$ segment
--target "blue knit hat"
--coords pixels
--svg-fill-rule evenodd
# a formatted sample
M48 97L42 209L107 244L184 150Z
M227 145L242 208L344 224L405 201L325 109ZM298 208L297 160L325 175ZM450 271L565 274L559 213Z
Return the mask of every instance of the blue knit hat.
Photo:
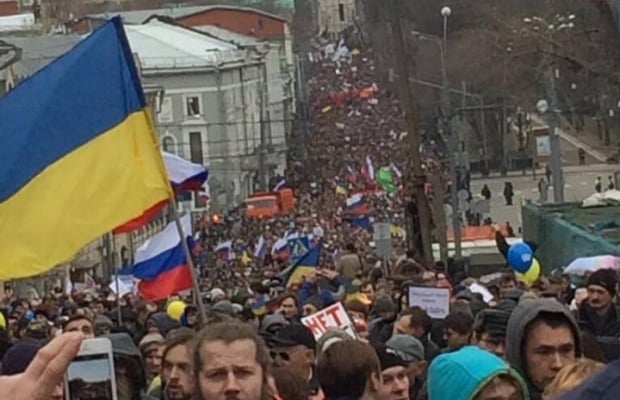
M39 342L22 342L11 347L5 354L2 360L2 366L1 375L7 376L19 374L25 371L30 363L34 358L40 347Z

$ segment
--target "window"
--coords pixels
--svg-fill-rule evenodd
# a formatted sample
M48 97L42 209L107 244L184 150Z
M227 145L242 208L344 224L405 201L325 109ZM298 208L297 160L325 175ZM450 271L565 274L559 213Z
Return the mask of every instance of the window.
M167 96L163 98L160 104L158 104L159 111L157 115L158 121L161 123L172 123L174 120L172 105L172 99Z
M189 132L190 146L191 162L203 165L203 153L202 136L202 132Z
M258 22L258 26L260 30L264 29L264 21L261 19L259 19Z
M201 104L200 97L196 95L191 95L193 96L187 96L185 99L185 111L187 116L191 116L192 117L201 115Z
M344 4L340 3L339 2L338 8L339 14L339 18L340 22L345 22L345 11Z
M175 154L175 142L173 138L169 136L165 136L162 141L162 147L165 152L171 153Z

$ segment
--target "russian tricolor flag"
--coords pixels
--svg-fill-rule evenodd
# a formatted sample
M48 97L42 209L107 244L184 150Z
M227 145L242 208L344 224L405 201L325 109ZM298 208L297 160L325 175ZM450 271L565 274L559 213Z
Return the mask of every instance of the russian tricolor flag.
M278 239L274 245L272 247L272 256L276 259L283 260L288 258L289 256L288 245L288 240L285 236L284 238Z
M266 254L267 247L266 242L264 238L265 237L261 235L255 248L254 253L254 258L258 260L263 260Z
M216 252L217 257L225 261L231 261L234 257L232 250L232 242L230 241L219 243L215 249L215 254Z
M364 200L362 195L358 193L346 199L346 211L353 214L360 215L366 214L370 211L368 205Z
M132 269L132 275L141 280L138 286L138 290L142 298L151 301L161 300L171 295L193 287L191 274L176 225L174 220L162 231L151 238L138 248L135 255L135 263ZM181 218L181 223L185 236L184 240L189 240L192 231L190 215L186 215Z
M203 185L208 178L208 170L202 165L190 162L174 154L162 152L165 165L172 185L176 193L187 191L201 191Z
M174 190L177 194L187 191L202 191L204 184L208 178L208 171L204 166L190 162L176 155L162 151L162 154L167 172L168 178ZM141 227L153 219L168 201L157 205L146 211L140 216L114 229L114 234L130 232Z

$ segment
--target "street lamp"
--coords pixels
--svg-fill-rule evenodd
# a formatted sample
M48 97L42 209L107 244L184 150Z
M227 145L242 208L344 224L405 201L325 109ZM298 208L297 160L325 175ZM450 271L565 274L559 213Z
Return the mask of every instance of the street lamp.
M442 51L441 53L442 59L443 109L444 121L445 123L444 128L445 134L449 135L448 140L448 145L450 153L449 159L451 180L450 190L452 209L452 224L454 236L454 240L455 258L462 258L462 245L461 228L458 192L457 184L458 180L457 169L457 152L459 148L455 133L451 126L450 97L450 92L445 61L447 58L448 20L452 13L452 9L447 6L441 7L441 15L443 19Z
M548 82L546 86L548 100L540 100L537 104L537 108L542 116L549 110L550 114L548 118L550 147L551 155L551 167L553 180L554 200L557 204L564 202L564 182L562 166L562 159L560 141L558 132L560 124L556 86L555 82L559 77L559 69L553 69L550 61L546 73L546 78ZM535 21L540 25L546 28L544 38L550 48L549 55L553 49L552 33L572 28L576 25L572 21L576 18L573 13L567 16L556 16L556 24L550 24L542 18L538 17L524 18L523 22L527 24L534 24Z

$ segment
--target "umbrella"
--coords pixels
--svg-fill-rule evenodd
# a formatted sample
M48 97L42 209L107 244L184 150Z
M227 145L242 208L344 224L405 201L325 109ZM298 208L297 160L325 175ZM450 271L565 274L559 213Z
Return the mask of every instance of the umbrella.
M600 255L602 256L584 257L579 257L574 260L564 269L564 273L567 274L582 276L596 271L602 269L609 269L620 270L620 257L609 255Z

